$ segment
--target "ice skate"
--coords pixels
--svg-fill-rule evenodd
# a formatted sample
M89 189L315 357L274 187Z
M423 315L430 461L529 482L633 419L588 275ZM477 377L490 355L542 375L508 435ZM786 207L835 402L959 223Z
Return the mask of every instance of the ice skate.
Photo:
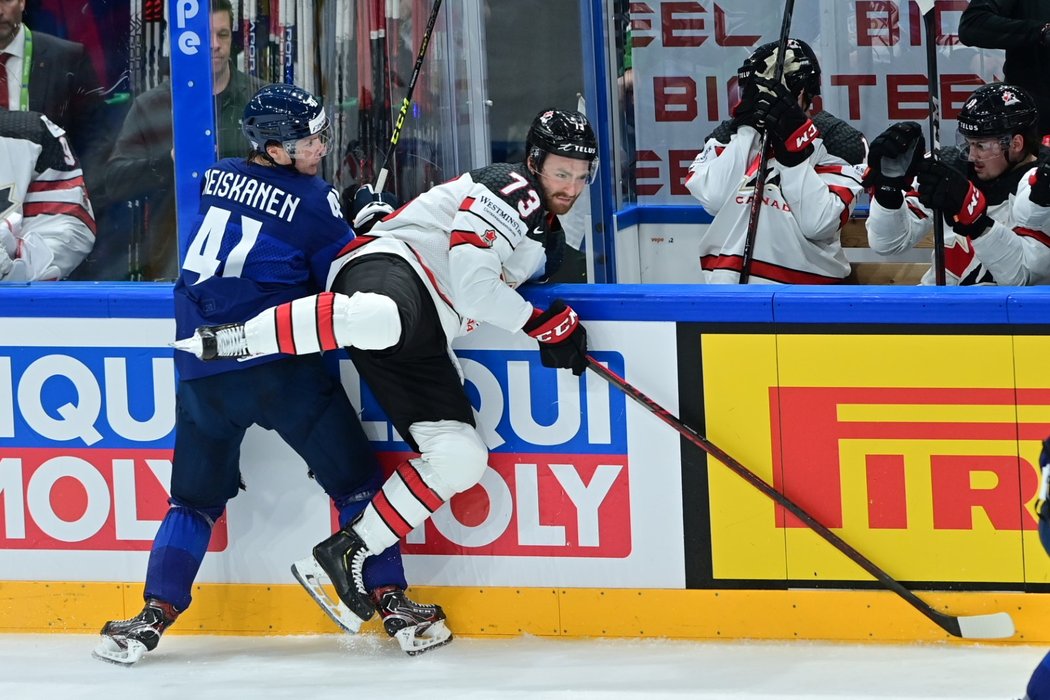
M347 526L320 543L313 548L313 556L319 566L331 581L339 598L351 612L363 621L371 619L375 612L375 607L364 585L363 576L363 567L365 559L372 554L351 526Z
M101 630L101 641L91 653L95 658L122 665L131 665L139 661L146 652L155 649L163 633L177 618L179 614L170 604L151 598L139 614L131 619L107 622Z
M407 597L405 591L395 586L391 585L378 588L372 591L371 597L383 621L384 628L388 635L396 639L403 651L411 657L450 643L453 637L445 622L446 617L441 607L437 605L416 603Z
M250 356L246 337L244 323L233 323L213 326L199 326L193 335L188 338L176 341L171 345L176 349L191 353L200 359L206 361L228 358L246 358Z

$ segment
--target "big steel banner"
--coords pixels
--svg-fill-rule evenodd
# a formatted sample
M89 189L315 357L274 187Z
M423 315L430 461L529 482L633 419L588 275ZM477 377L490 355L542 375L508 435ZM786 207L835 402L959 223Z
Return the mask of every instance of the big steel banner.
M681 463L677 437L591 372L582 377L541 367L533 340L484 329L469 337L460 351L467 388L478 410L478 424L493 454L479 485L457 496L404 544L409 579L418 584L473 585L683 587L683 549L665 544L682 541ZM175 381L170 347L174 323L163 319L25 319L3 319L0 367L0 580L133 581L143 578L150 543L166 510L175 424ZM307 475L306 466L275 434L253 428L243 444L241 467L246 490L233 500L214 530L199 582L292 582L287 566L333 530L333 512L323 491ZM670 407L678 406L674 323L592 323L589 328L596 358L648 388ZM362 423L389 468L414 455L389 424L347 360L338 365L353 403L362 408Z
M737 100L736 70L755 47L778 39L784 5L778 0L719 0L673 1L647 0L630 4L632 33L637 162L635 172L639 204L685 204L693 201L683 184L688 166L713 128L726 117ZM906 0L812 0L795 4L791 35L811 43L822 67L822 98L816 105L849 122L870 140L893 122L913 119L924 123L928 116L927 70L923 21L916 2ZM976 86L1002 77L1002 52L976 49L960 45L957 34L960 16L968 0L938 0L934 8L941 107L941 142L955 143L955 119L966 98Z

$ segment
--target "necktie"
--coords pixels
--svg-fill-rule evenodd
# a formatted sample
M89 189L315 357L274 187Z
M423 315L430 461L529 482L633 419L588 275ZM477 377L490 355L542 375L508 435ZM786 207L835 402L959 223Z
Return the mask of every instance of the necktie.
M10 109L9 100L8 74L6 64L11 54L4 52L0 54L0 109L6 110Z

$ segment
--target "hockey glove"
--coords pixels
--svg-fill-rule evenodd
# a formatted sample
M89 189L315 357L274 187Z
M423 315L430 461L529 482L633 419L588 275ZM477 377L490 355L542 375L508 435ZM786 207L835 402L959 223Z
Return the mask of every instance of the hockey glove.
M351 216L355 232L359 235L368 233L375 224L394 211L393 202L397 202L391 193L382 192L382 198L376 196L371 184L365 184L358 189L351 205Z
M1030 191L1029 198L1032 203L1042 207L1050 206L1050 161L1043 161L1036 170L1029 178Z
M801 164L814 152L813 142L819 135L818 129L801 108L796 97L781 83L768 80L762 77L756 77L755 81L760 89L756 102L756 114L758 119L769 131L769 139L776 158L781 164L790 167Z
M919 201L927 207L940 211L954 232L972 239L981 236L993 223L986 213L987 203L983 193L978 189L962 174L940 161L925 157L917 167Z
M742 87L740 101L733 111L732 126L737 129L741 126L750 126L756 129L760 128L758 121L756 109L757 105L758 89L751 83Z
M586 330L579 322L576 312L559 299L554 301L545 312L534 308L532 317L525 324L522 330L538 341L541 360L544 367L571 369L574 375L579 376L585 371L588 365L587 355Z
M920 124L912 121L895 123L874 139L870 147L867 161L868 165L862 184L866 188L889 188L906 191L911 185L925 149L925 143Z
M1038 529L1041 542L1045 550L1050 554L1050 503L1047 502L1050 495L1050 438L1046 438L1043 443L1039 459L1041 474L1040 485L1034 511L1038 520Z

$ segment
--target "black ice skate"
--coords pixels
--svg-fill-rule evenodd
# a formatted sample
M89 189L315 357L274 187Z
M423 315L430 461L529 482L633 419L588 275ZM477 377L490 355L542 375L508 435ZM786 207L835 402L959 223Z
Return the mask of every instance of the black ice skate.
M200 359L206 361L229 358L247 358L252 354L249 352L243 323L233 323L213 326L199 326L191 337L175 341L171 346L177 349L192 353Z
M151 598L139 614L130 619L107 622L101 630L101 641L91 653L94 657L102 660L124 665L132 665L142 658L145 653L155 649L163 633L177 619L179 612L170 604Z
M372 554L351 526L347 526L317 545L313 549L313 557L317 564L332 583L339 598L349 611L362 621L367 621L375 614L375 608L364 585L363 576L363 567L365 559ZM311 586L304 582L296 570L297 565L293 565L293 572L315 599L337 623L344 625L315 593Z
M380 587L372 591L371 597L383 621L384 628L388 635L396 639L403 650L411 657L444 645L452 641L452 634L445 624L446 617L441 607L437 605L416 603L407 597L406 592L394 585Z

